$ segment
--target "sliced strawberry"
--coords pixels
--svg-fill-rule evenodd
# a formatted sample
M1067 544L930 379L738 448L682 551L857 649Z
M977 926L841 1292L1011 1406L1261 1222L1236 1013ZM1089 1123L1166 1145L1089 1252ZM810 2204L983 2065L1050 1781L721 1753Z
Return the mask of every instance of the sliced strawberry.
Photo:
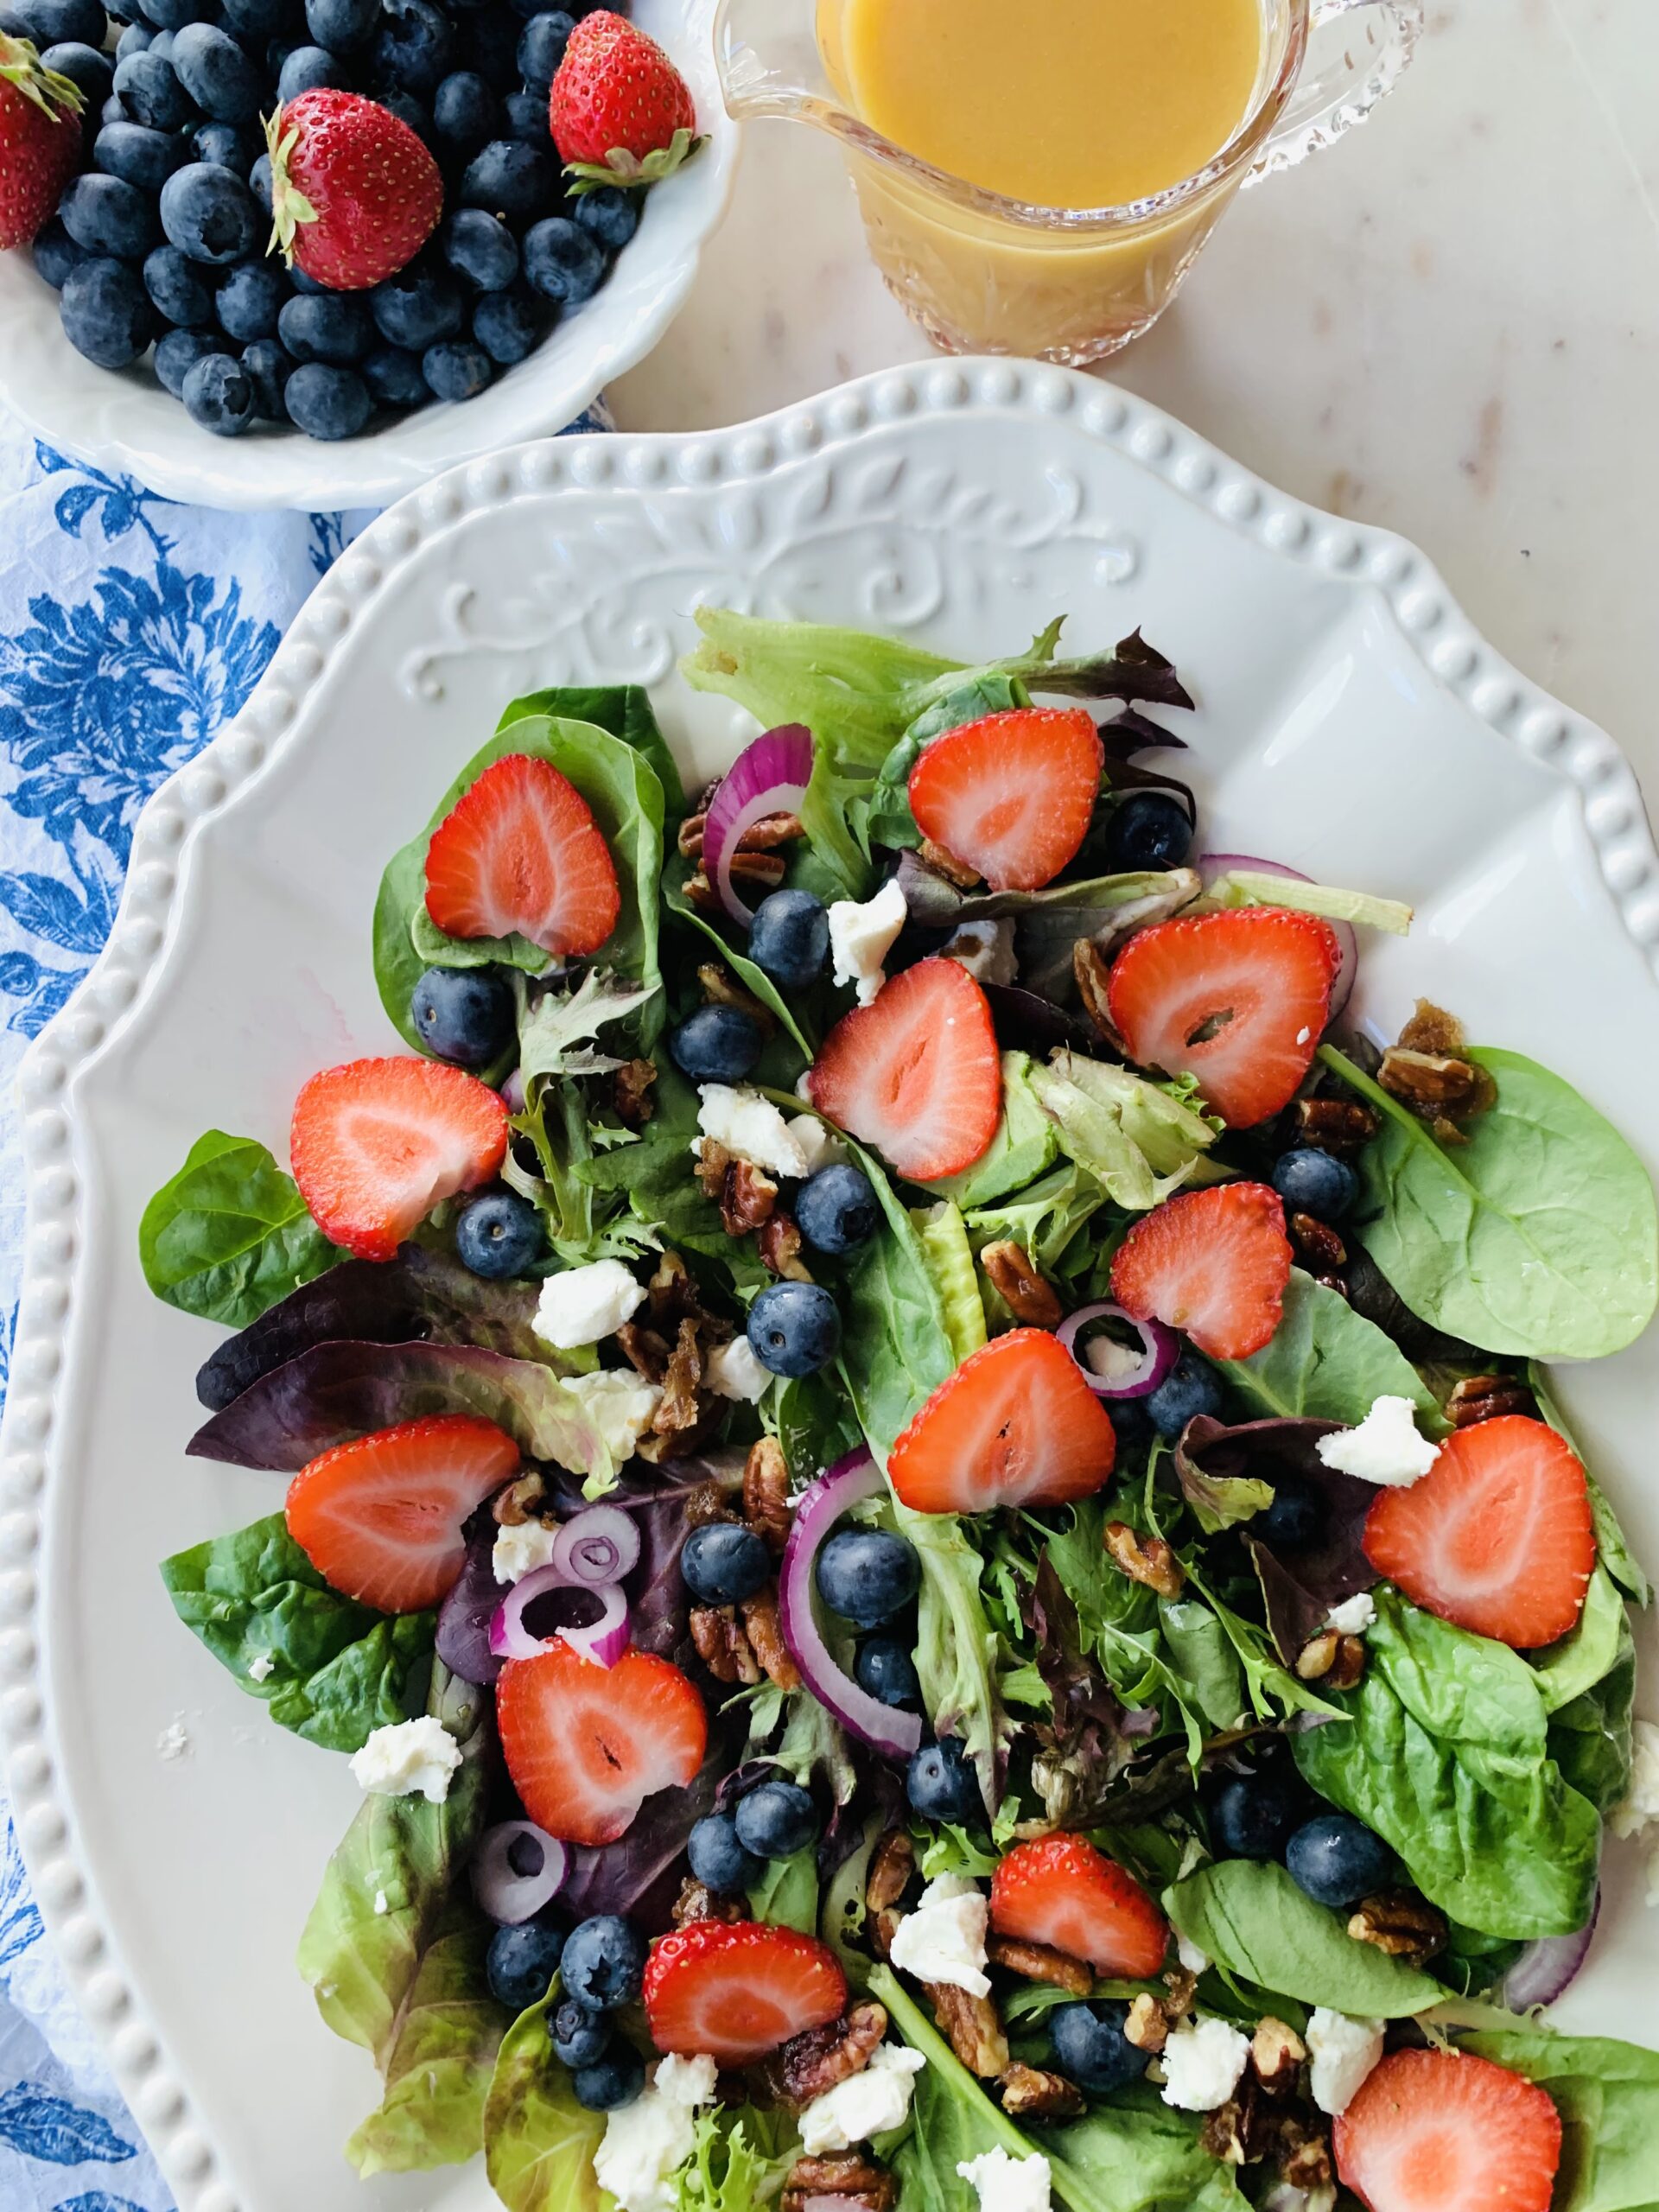
M742 2067L768 2054L796 2035L839 2019L849 2000L845 1976L833 1953L817 1939L776 1924L700 1921L660 1940L652 1948L643 1980L648 2031L658 2051L690 2056L708 2053L727 2068Z
M1549 2212L1562 2146L1562 2120L1546 2090L1484 2057L1444 2049L1402 2050L1382 2059L1333 2124L1338 2175L1371 2212Z
M949 732L927 746L912 771L907 785L912 810L922 835L985 877L995 890L1033 890L1049 884L1075 856L1087 831L1100 788L1103 753L1093 719L1084 709L1023 709L998 713Z
M874 1147L900 1173L918 1180L931 1179L959 1173L982 1156L994 1138L1001 1110L1001 1084L1000 1058L990 1010L983 991L957 961L932 957L915 964L886 983L870 1005L852 1010L837 1023L824 1041L807 1079L811 1103L852 1135Z
M476 1507L517 1474L522 1459L518 1445L492 1421L457 1414L406 1421L327 1450L300 1470L289 1486L285 1510L289 1533L333 1588L387 1613L409 1613L435 1605L459 1577L467 1551L461 1526Z
M1177 1195L1135 1222L1112 1262L1111 1288L1117 1303L1137 1319L1156 1319L1186 1333L1199 1351L1214 1359L1242 1359L1263 1348L1278 1327L1293 1259L1281 1200L1270 1187L1257 1183L1236 1183Z
M1508 1414L1459 1430L1445 1443L1428 1473L1408 1487L1382 1491L1367 1514L1363 1545L1371 1563L1423 1608L1466 1629L1521 1649L1536 1649L1566 1635L1577 1622L1598 1555L1586 1471L1565 1440L1540 1420Z
M1115 1464L1116 1433L1101 1402L1089 1389L1071 1356L1046 1331L1025 1327L1003 1335L971 1354L931 1395L896 1442L888 1461L893 1488L905 1504L919 1512L979 1513L1003 1505L1063 1503L1095 1493L1109 1479Z
M474 1077L452 1065L411 1057L359 1060L321 1071L307 1081L296 1101L289 1134L292 1173L310 1213L327 1237L365 1260L390 1261L399 1245L442 1199L493 1179L502 1164L508 1135L507 1111L501 1097Z
M996 1934L1025 1942L1045 1945L1091 1965L1101 1976L1147 1980L1161 1971L1169 1942L1169 1926L1159 1906L1129 1873L1077 1834L1058 1834L1019 1844L1001 1859L992 1879L991 1923Z
M690 1783L702 1765L707 1745L707 1716L702 1698L685 1674L666 1659L631 1649L608 1669L586 1660L559 1637L529 1660L508 1662L497 1685L497 1723L510 1777L532 1821L558 1840L593 1847L612 1842L628 1830L645 1797Z
M1329 1016L1331 990L1341 961L1339 943L1326 923L1311 915L1264 906L1159 924L1135 936L1112 967L1108 982L1109 1011L1134 1060L1173 1074L1195 1074L1208 1103L1233 1128L1253 1127L1284 1108L1306 1075Z
M432 835L426 860L426 907L432 922L443 932L462 939L519 934L550 953L562 957L592 953L601 948L616 925L620 904L615 867L588 803L563 775L547 761L514 753L493 762L471 785Z

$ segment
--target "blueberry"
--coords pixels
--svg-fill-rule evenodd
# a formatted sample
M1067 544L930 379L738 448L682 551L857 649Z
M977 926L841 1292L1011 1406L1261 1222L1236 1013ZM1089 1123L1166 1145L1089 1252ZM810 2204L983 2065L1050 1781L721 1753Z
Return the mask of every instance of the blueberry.
M715 1522L696 1528L687 1535L681 1554L681 1571L689 1591L701 1604L721 1606L738 1604L757 1593L768 1580L772 1566L766 1543L753 1529L736 1522Z
M1047 2018L1056 2060L1064 2075L1086 2094L1108 2094L1141 2077L1148 2065L1150 2054L1129 2041L1124 2031L1129 2007L1121 2001L1073 2002L1056 2006Z
M854 1676L859 1686L884 1706L907 1712L921 1711L921 1694L918 1676L911 1651L898 1637L880 1635L868 1637L859 1644L855 1656Z
M531 1201L505 1190L486 1194L467 1207L455 1225L456 1255L470 1272L486 1280L520 1280L547 1252L546 1240L539 1212Z
M1272 1169L1272 1185L1288 1209L1306 1213L1323 1222L1338 1221L1351 1210L1358 1194L1359 1180L1351 1165L1326 1152L1310 1147L1298 1147L1283 1154Z
M398 91L381 94L380 104L405 124L430 151L436 152L438 143L431 114L412 94Z
M254 44L271 39L289 22L292 12L289 0L221 0L219 13L224 28L244 42Z
M738 1802L734 1815L736 1838L744 1849L760 1859L775 1859L791 1857L813 1842L820 1831L817 1813L810 1792L797 1784L782 1779L764 1782L747 1792Z
M594 235L609 252L620 251L634 236L640 217L640 194L611 187L601 187L577 197L574 203L574 220ZM772 894L797 899L810 899L811 894L800 892Z
M563 1990L593 2012L607 2012L632 2002L639 1993L646 1950L645 1939L627 1919L614 1915L598 1916L579 1923L566 1941L562 1964Z
M152 48L132 54L118 62L113 77L114 92L132 119L155 130L169 132L179 130L193 117L193 105L168 61Z
M269 154L262 154L253 164L248 174L250 189L257 203L266 216L271 214L273 196L272 166ZM291 269L289 272L291 279L295 272Z
M518 23L505 9L494 4L465 16L455 60L457 64L476 73L500 96L509 95L520 86L517 64ZM547 101L542 100L543 143L547 144Z
M741 1896L759 1881L762 1860L740 1841L735 1821L730 1815L714 1814L699 1820L691 1829L688 1843L689 1863L693 1878L720 1896Z
M160 197L161 220L168 240L193 259L222 266L248 258L255 250L262 228L260 211L248 188L226 168L198 162L179 169L163 186Z
M206 354L188 371L180 395L188 413L198 425L219 436L237 436L251 427L256 414L255 388L238 354L220 352Z
M61 289L60 312L64 332L76 350L101 367L114 369L127 365L145 350L152 336L155 319L153 308L138 273L122 261L90 256L69 272Z
M115 176L90 171L73 179L61 194L58 213L72 239L88 253L140 262L157 239L158 228L155 200L139 188Z
M495 218L480 210L466 208L448 218L440 235L441 251L449 268L480 293L500 291L512 283L519 273L518 247L510 231Z
M360 364L360 374L375 400L383 406L403 411L424 405L431 396L422 370L421 357L398 346L383 346L377 348Z
M1140 791L1121 802L1111 814L1105 828L1103 847L1105 864L1111 873L1178 868L1185 861L1192 841L1192 825L1184 807L1174 798L1160 791Z
M308 436L329 441L354 436L365 428L373 412L373 403L364 380L351 371L314 361L296 368L284 388L283 397L289 418Z
M1280 1766L1268 1766L1249 1773L1225 1775L1208 1795L1211 1836L1218 1855L1264 1860L1280 1858L1292 1833L1300 1825L1306 1802L1297 1776Z
M759 1058L764 1040L758 1020L743 1009L720 1004L704 1005L669 1035L670 1050L679 1068L694 1083L737 1084L751 1072Z
M175 328L165 333L156 342L152 362L158 382L174 398L182 400L187 378L198 363L217 355L224 342L216 334L200 329Z
M171 29L157 32L152 38L148 50L159 59L168 59L171 54L175 34Z
M280 309L292 294L279 268L267 262L243 262L230 271L215 295L215 313L221 329L240 344L276 335Z
M868 1178L858 1169L838 1163L820 1170L805 1182L798 1192L795 1211L798 1225L806 1243L828 1255L846 1254L868 1241L878 1224L880 1212L875 1193Z
M309 43L294 48L281 63L277 83L278 103L289 103L306 92L317 89L349 89L346 70L330 51Z
M54 216L35 235L31 244L35 265L42 279L54 289L60 291L71 270L85 257L82 250L70 238L60 219Z
M804 989L822 975L828 959L830 941L828 915L823 902L809 893L793 888L773 892L756 906L749 937L748 957L779 987L789 991ZM579 210L588 205L587 200L578 202Z
M587 2110L608 2113L632 2105L639 2098L645 2085L645 2063L631 2045L618 2041L605 2057L592 2065L575 2069L571 2075L571 2088L577 2102Z
M550 143L549 102L547 93L518 90L505 94L502 103L508 137L544 149Z
M242 360L254 387L256 416L262 421L283 422L289 418L283 394L293 365L290 358L276 339L259 340L244 348Z
M114 62L110 56L79 41L65 41L50 47L40 56L43 67L69 79L81 90L89 109L99 107L111 96Z
M258 115L265 89L261 73L240 45L223 30L202 22L187 26L176 32L171 60L176 75L195 104L210 120L235 124L251 123Z
M1143 1402L1153 1425L1160 1435L1170 1440L1179 1437L1189 1420L1198 1414L1217 1414L1224 1398L1222 1381L1216 1370L1190 1348L1184 1348L1173 1370Z
M603 2057L612 2040L612 2026L603 2014L594 2012L573 1999L563 1998L550 2017L549 2027L555 2054L563 2064L572 2069L593 2065Z
M904 1537L883 1529L852 1527L839 1530L829 1539L818 1554L816 1567L817 1593L830 1610L861 1629L873 1629L893 1618L915 1599L920 1582L919 1563L913 1548Z
M984 1808L978 1779L959 1738L947 1736L921 1748L910 1759L906 1770L906 1791L912 1808L925 1819L941 1823L965 1824L983 1818Z
M225 121L210 121L198 126L192 137L194 160L230 169L240 178L246 179L261 149L254 134Z
M538 343L550 320L545 305L520 284L481 296L474 310L473 330L475 339L499 365L510 366L525 359Z
M517 1924L498 1926L490 1940L486 1960L486 1978L492 1994L499 2004L516 2013L543 2000L559 1967L565 1940L558 1930L533 1920Z
M29 34L37 48L43 50L64 43L78 43L97 50L104 46L108 27L105 11L99 0L24 0L21 13L30 27Z
M577 306L590 298L601 284L608 264L606 251L593 235L566 217L552 215L533 225L524 238L524 266L528 282L545 296L566 307Z
M154 197L174 171L189 157L189 143L186 138L124 120L103 125L92 143L92 163L97 169Z
M841 1338L840 1318L832 1296L821 1285L785 1280L772 1285L760 1294L750 1308L747 1326L747 1339L759 1361L772 1373L796 1379L817 1371L836 1355Z
M448 17L428 0L381 0L377 29L369 49L368 67L372 82L382 90L404 90L429 99L452 67L454 29Z
M526 23L519 39L517 52L518 65L525 89L547 94L563 57L567 41L575 28L573 17L561 10L534 14Z
M1300 1888L1317 1904L1341 1910L1351 1908L1363 1898L1394 1885L1399 1878L1398 1864L1392 1851L1375 1833L1348 1814L1329 1812L1318 1815L1297 1829L1290 1837L1284 1853L1288 1870Z
M375 28L379 14L378 0L306 0L304 13L307 29L316 46L336 54L347 53L363 43Z
M350 366L363 359L375 345L375 322L364 296L355 293L322 293L288 297L280 310L276 332L286 348L298 363L325 363L338 367Z
M524 229L556 204L560 197L559 173L550 150L512 140L497 139L486 144L467 166L461 179L457 204L495 213L514 229Z
M367 298L375 324L386 341L420 353L443 340L455 336L465 325L465 303L459 286L442 268L427 260L407 267L376 287Z
M115 50L115 60L118 64L131 54L146 50L150 44L154 35L148 26L137 22L125 27L118 40Z
M190 23L206 20L215 12L214 0L141 0L143 14L152 23L163 29L175 30Z
M1274 1494L1272 1504L1250 1521L1249 1533L1276 1551L1293 1553L1311 1549L1324 1535L1326 1519L1323 1498L1311 1484L1294 1474L1274 1471L1271 1478Z
M422 362L423 377L433 395L441 401L461 402L477 396L493 380L494 364L481 346L469 340L444 340L426 349Z
M501 114L499 99L480 74L465 70L451 72L438 86L431 105L435 137L445 152L464 159L469 157L498 134Z

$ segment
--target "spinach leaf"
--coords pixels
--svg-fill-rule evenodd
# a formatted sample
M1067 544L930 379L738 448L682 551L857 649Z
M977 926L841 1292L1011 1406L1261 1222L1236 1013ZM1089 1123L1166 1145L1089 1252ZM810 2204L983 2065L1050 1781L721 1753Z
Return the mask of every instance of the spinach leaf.
M753 1918L785 1927L810 1935L817 1933L819 1890L816 1846L811 1846L789 1858L767 1861L758 1885L749 1891L747 1899Z
M485 1967L493 1929L467 1897L454 1896L420 1961L385 2067L385 2092L379 2107L362 2122L346 2144L346 2155L363 2180L380 2173L422 2171L467 2160L483 2147L486 2099L508 2017L490 1994Z
M692 868L683 856L677 853L669 856L662 877L662 898L669 911L710 942L740 983L768 1009L808 1063L814 1058L816 1048L793 1007L765 971L731 945L718 926L690 903L683 888Z
M1244 1678L1236 1654L1218 1618L1208 1606L1191 1599L1160 1602L1159 1620L1173 1669L1181 1681L1184 1701L1196 1709L1211 1729L1224 1731L1239 1724L1245 1713Z
M1585 1455L1553 1395L1539 1362L1529 1363L1528 1379L1543 1419L1571 1446L1585 1466L1600 1562L1618 1586L1637 1604L1645 1607L1651 1600L1652 1592L1649 1579L1630 1547L1615 1513L1595 1477L1590 1472Z
M1054 1122L1040 1105L1029 1081L1033 1063L1027 1052L1013 1050L1001 1054L1001 1104L996 1131L988 1149L973 1165L955 1176L931 1182L924 1186L956 1204L963 1211L988 1205L1024 1188L1052 1163L1058 1150L1058 1136Z
M1569 1634L1546 1650L1531 1656L1546 1711L1553 1714L1602 1681L1618 1664L1626 1629L1623 1599L1605 1570L1599 1566L1589 1582L1579 1622Z
M851 1142L848 1147L874 1189L883 1217L875 1232L855 1254L846 1269L841 1370L861 1427L878 1458L884 1461L898 1437L934 1389L953 1372L957 1363L943 1300L914 1224L874 1156Z
M636 684L554 688L519 698L508 705L498 724L498 734L526 718L545 718L594 724L643 755L661 784L668 815L677 820L687 811L685 794L678 766L660 730L646 690Z
M1236 1394L1260 1415L1315 1417L1352 1426L1361 1422L1379 1395L1400 1395L1414 1402L1423 1429L1437 1438L1448 1431L1440 1408L1421 1378L1384 1332L1356 1312L1340 1294L1316 1282L1300 1269L1292 1269L1279 1328L1265 1348L1246 1359L1217 1363Z
M1562 2162L1552 2202L1554 2212L1659 2212L1659 2054L1613 2040L1569 2037L1537 2031L1514 2030L1480 2032L1459 2038L1460 2047L1519 2073L1548 2090L1562 2117L1564 2134Z
M869 1978L870 1994L886 2008L900 2039L925 2057L927 2064L914 2078L912 2129L894 2158L906 2212L977 2212L977 2198L970 2184L957 2174L957 2166L998 2145L1016 2159L1033 2156L1037 2146L1001 2112L921 2011L889 1967L876 1966ZM1085 2201L1076 2212L1092 2212Z
M1232 2169L1217 2163L1202 2146L1199 2120L1166 2107L1154 2088L1139 2082L1093 2106L1086 2117L1063 2126L1033 2130L1033 2140L1050 2159L1056 2192L1073 2212L1247 2212L1248 2201L1239 2190Z
M181 1169L152 1197L141 1217L139 1256L148 1285L158 1297L188 1313L242 1329L272 1306L344 1258L314 1222L292 1179L277 1166L268 1149L255 1141L211 1129L194 1144Z
M575 2096L570 2074L554 2059L547 2018L560 1999L557 1978L544 1999L518 2016L501 2042L484 2108L484 2137L487 2179L508 2212L599 2212L605 2202L594 2171L594 2158L605 2133L606 2116L581 2107Z
M326 1749L354 1752L377 1727L408 1718L406 1694L414 1671L432 1652L435 1622L433 1613L386 1617L334 1591L289 1534L284 1516L279 1512L232 1534L209 1540L163 1561L161 1573L178 1616L231 1674L244 1692L266 1703L274 1721ZM248 1670L257 1662L264 1678L256 1680Z
M1630 1791L1633 1757L1633 1714L1636 1669L1635 1646L1628 1622L1621 1615L1616 1657L1606 1673L1594 1684L1551 1713L1548 1745L1566 1783L1588 1799L1605 1817L1625 1800Z
M923 750L933 738L991 715L1029 704L1029 695L1023 685L1002 673L986 673L944 696L917 718L884 760L868 798L867 826L869 841L895 849L918 848L922 841L907 799L909 777Z
M776 1433L798 1490L862 1443L862 1433L842 1392L826 1376L817 1375L780 1382L770 1394Z
M1316 1728L1292 1738L1298 1766L1316 1791L1372 1827L1396 1851L1419 1889L1457 1922L1484 1934L1522 1941L1578 1931L1591 1916L1597 1877L1601 1826L1594 1805L1566 1782L1549 1752L1547 1717L1536 1676L1517 1653L1427 1615L1386 1589L1377 1592L1378 1620L1368 1634L1368 1667L1358 1690L1334 1695L1352 1722Z
M1281 1865L1236 1858L1205 1866L1164 1891L1163 1906L1178 1929L1228 1972L1268 1990L1352 2015L1380 2018L1410 2018L1443 1999L1446 1992L1433 1977L1348 1936L1344 1918L1309 1899Z
M1319 1057L1384 1116L1383 1130L1363 1154L1360 1240L1408 1307L1433 1325L1486 1350L1540 1358L1593 1358L1634 1342L1659 1306L1659 1216L1647 1172L1622 1137L1571 1085L1520 1053L1470 1047L1464 1055L1494 1078L1497 1103L1467 1127L1467 1143L1452 1150L1440 1146L1423 1122L1329 1045Z

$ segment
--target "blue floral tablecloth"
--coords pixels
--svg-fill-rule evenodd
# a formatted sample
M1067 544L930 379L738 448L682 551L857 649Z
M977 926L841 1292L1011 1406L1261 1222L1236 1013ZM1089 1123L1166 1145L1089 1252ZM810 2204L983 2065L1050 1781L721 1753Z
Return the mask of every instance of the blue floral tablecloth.
M148 796L240 709L308 592L371 516L286 513L237 517L176 505L48 450L0 413L0 1403L16 1314L23 1224L22 1172L16 1145L15 1076L26 1045L64 1004L102 946L115 912L137 817ZM31 1895L0 1786L0 2212L171 2212L172 2196L116 2090L60 1971ZM601 411L571 427L608 428Z

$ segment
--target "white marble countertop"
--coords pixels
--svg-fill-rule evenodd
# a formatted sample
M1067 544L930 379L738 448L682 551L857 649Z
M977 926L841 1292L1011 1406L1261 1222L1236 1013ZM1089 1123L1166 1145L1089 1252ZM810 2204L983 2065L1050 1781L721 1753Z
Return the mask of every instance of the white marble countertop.
M1399 531L1425 548L1478 626L1526 672L1605 726L1628 750L1651 796L1659 784L1659 18L1650 0L1428 0L1428 29L1408 76L1367 124L1311 163L1239 199L1160 327L1108 370L1277 485L1313 503ZM618 417L626 428L686 429L730 423L929 350L874 272L837 155L826 138L778 123L750 126L730 217L709 251L694 296L654 356L614 388Z

